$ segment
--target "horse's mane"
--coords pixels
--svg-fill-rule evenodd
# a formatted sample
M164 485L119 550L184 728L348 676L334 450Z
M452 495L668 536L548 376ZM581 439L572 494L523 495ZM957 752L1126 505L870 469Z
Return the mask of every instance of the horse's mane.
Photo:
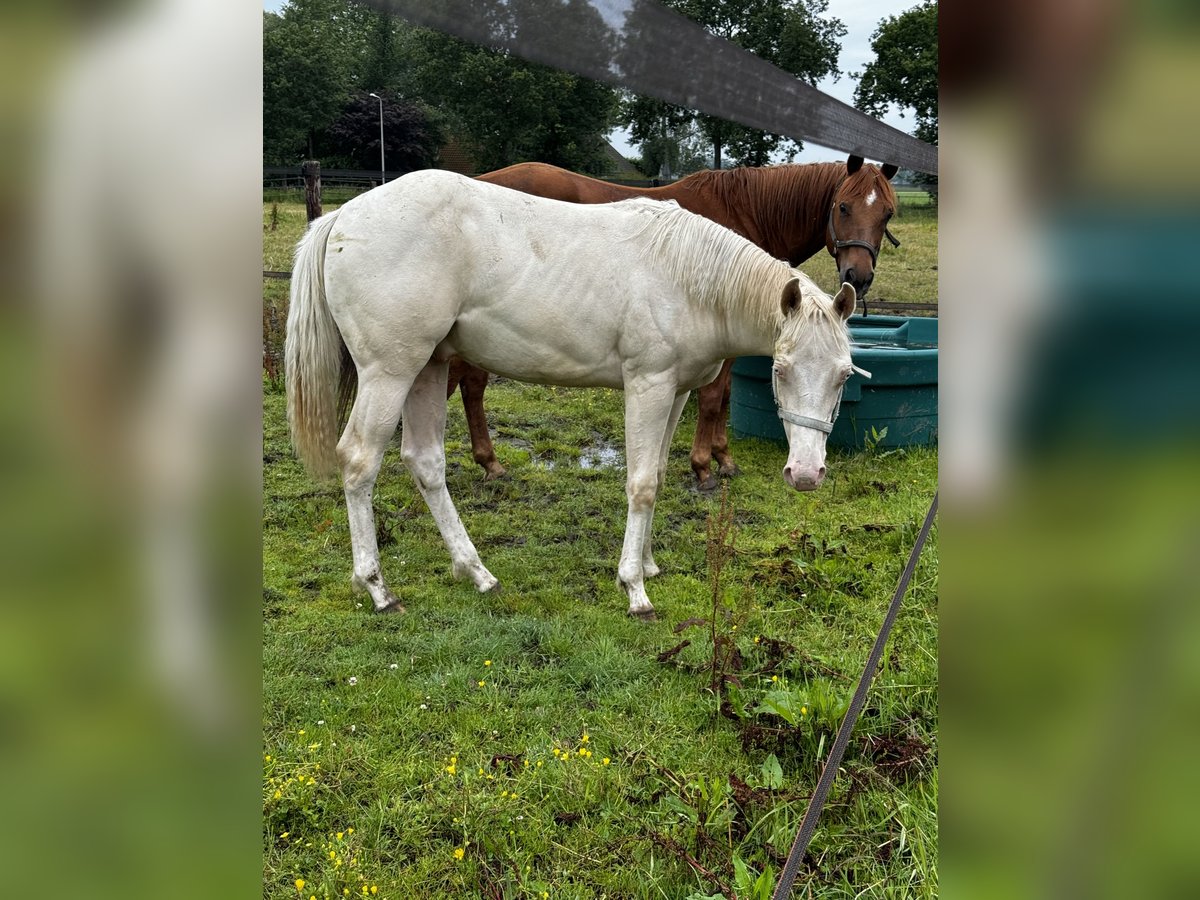
M725 205L752 212L762 233L788 233L796 219L812 219L824 222L840 185L850 198L866 197L873 188L881 192L881 199L896 210L897 199L891 184L876 165L864 164L853 175L845 176L845 162L785 164L762 167L744 167L727 170L711 170L699 172L682 179L678 185L689 184L709 191Z
M785 340L797 340L801 330L814 336L830 332L842 336L833 339L849 353L848 338L840 318L833 310L831 301L807 276L795 271L785 262L774 258L740 235L702 216L690 212L673 203L658 203L639 198L615 204L647 213L648 221L638 233L647 238L643 253L665 268L669 278L684 287L693 302L710 309L727 311L735 315L748 315L756 326ZM801 314L784 319L781 308L782 290L788 280L797 274L801 279ZM802 326L818 324L822 318L838 325L834 330Z

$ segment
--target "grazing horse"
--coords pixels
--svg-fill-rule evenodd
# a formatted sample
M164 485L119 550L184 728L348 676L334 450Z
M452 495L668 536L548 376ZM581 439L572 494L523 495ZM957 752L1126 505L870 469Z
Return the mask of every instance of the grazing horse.
M864 165L861 157L851 157L847 163L820 163L700 172L663 187L642 189L612 184L541 163L523 163L477 177L481 180L542 197L578 203L607 203L641 196L661 200L674 200L681 206L739 233L773 256L797 266L825 247L834 259L842 282L850 282L859 298L865 295L872 281L879 249L885 236L897 244L886 228L898 202L890 183L897 167ZM719 475L730 476L738 471L728 451L727 423L732 360L727 360L714 381L698 390L699 413L690 461L700 489L711 490L719 483L710 472L710 460L716 456ZM473 457L490 479L504 475L489 436L482 398L489 379L486 371L457 360L452 362L447 392L460 388L471 438Z
M825 442L844 382L853 370L846 321L855 307L855 290L846 283L832 300L803 275L730 231L674 205L641 200L587 207L537 198L439 170L412 173L357 197L312 224L296 250L285 351L288 417L294 447L316 476L341 470L352 542L354 586L369 592L377 612L401 608L383 580L371 496L385 449L403 414L402 455L446 542L455 577L468 577L481 592L498 587L465 531L446 488L444 438L448 360L455 355L510 378L538 383L624 388L628 515L618 572L632 615L652 615L643 579L658 573L651 550L651 522L672 435L689 391L710 381L727 356L774 354L777 398L790 446L783 478L798 491L817 488L825 474ZM357 373L358 389L346 427L337 441L339 379Z

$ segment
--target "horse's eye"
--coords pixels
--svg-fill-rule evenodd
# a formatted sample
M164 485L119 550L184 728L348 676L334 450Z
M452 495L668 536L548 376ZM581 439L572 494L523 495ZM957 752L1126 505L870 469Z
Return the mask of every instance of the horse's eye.
M842 216L849 216L849 211L848 207L846 203L843 202L839 204L839 210Z

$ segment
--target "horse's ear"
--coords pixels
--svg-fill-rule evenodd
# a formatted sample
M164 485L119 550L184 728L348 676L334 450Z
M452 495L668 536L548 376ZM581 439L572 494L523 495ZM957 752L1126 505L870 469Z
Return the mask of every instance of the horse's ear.
M799 278L792 277L784 287L781 299L781 309L782 313L785 317L799 308L801 304L802 297Z
M856 306L856 293L854 288L849 282L844 282L834 299L834 309L843 320L847 320L854 313Z
M897 165L889 164L885 164L881 166L881 171L884 177L888 180L892 180L897 173L899 168Z
M852 175L858 171L862 166L865 160L860 156L852 155L848 158L847 165L847 174Z

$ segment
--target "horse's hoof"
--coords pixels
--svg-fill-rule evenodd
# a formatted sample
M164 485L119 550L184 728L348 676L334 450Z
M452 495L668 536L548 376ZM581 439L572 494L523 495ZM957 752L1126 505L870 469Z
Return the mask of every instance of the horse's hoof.
M709 474L699 481L696 486L697 490L704 493L710 493L715 491L719 486L719 479Z
M505 477L507 473L504 467L498 464L485 467L485 472L484 481L493 481Z
M398 598L389 595L391 599L383 606L374 608L374 612L378 614L402 614L406 613L406 609Z
M482 594L487 594L498 595L502 593L502 586L501 582L493 577L490 583L486 583L477 586L477 590Z
M725 465L721 465L719 469L719 476L723 478L731 478L742 474L740 469L735 463L730 463Z
M648 623L657 621L657 616L656 611L652 608L635 610L629 609L629 616L640 621Z

